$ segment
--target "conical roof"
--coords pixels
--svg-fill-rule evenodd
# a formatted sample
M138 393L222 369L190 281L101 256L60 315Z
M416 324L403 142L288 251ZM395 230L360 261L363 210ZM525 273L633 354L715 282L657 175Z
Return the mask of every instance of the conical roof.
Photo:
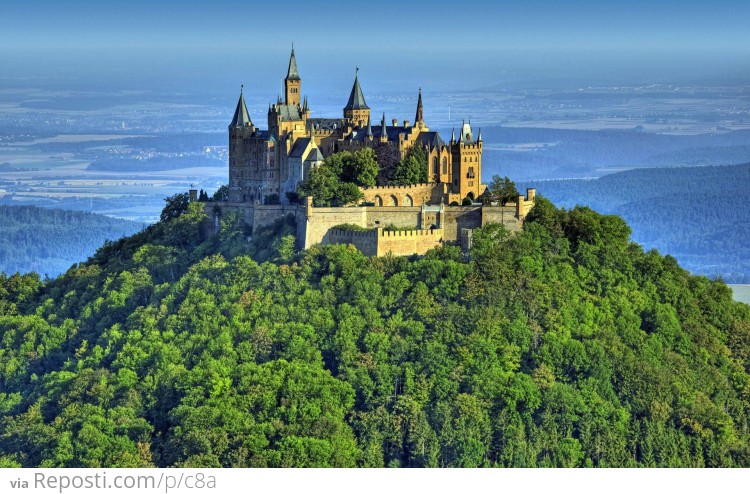
M296 81L301 80L298 70L293 46L292 48L286 80L294 80Z
M252 124L245 102L242 89L238 102L230 127L244 127L248 126Z
M423 116L423 110L422 97L421 88L419 88L419 94L417 106L415 119L415 123L422 122L424 121Z
M348 102L344 109L344 110L348 110L369 109L369 108L366 104L364 96L358 80L358 74L359 73L355 74L355 79Z

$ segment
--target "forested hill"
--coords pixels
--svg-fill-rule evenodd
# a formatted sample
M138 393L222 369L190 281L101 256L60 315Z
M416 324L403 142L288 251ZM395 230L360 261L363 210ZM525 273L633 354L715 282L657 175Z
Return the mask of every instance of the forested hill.
M291 226L282 222L256 235L249 244L237 218L226 215L217 236L201 238L202 208L194 203L183 214L102 248L91 260L42 285L36 275L0 277L0 464L6 466L83 467L446 466L750 466L750 306L734 302L725 283L690 275L674 261L629 242L629 227L619 218L580 208L562 212L540 197L521 234L509 236L499 224L476 231L469 263L454 246L435 249L422 258L367 258L351 247L336 245L295 253Z
M142 224L85 212L40 208L32 206L0 206L0 272L11 273L19 272L23 273L34 272L52 277L66 271L72 264L86 260L90 256L107 240L115 240L132 234L142 228Z
M676 168L637 169L605 176L595 180L556 180L522 184L535 187L558 206L571 208L577 204L586 205L604 213L621 215L633 229L633 239L648 249L657 248L660 252L674 255L684 267L695 273L711 276L720 276L730 283L750 283L750 180L750 163L741 165Z

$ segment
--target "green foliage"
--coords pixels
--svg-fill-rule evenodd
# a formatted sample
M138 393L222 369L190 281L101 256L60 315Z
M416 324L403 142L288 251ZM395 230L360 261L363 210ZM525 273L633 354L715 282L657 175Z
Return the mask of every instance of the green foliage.
M428 175L427 156L422 146L414 144L407 151L404 157L396 166L392 182L395 185L409 185L428 182Z
M508 203L517 201L519 196L515 183L507 177L501 177L497 175L493 175L490 184L488 184L487 190L490 200L499 202L502 206Z
M308 179L300 185L300 195L313 196L313 203L316 207L341 206L355 202L365 197L354 182L341 181L342 169L349 166L347 163L353 162L350 153L343 152L330 155L324 164L311 170Z
M189 203L189 193L178 193L164 199L166 204L160 215L160 220L164 221L178 217L186 211Z
M347 223L343 224L340 224L333 227L333 228L348 231L369 231L373 229L362 227L358 225Z
M88 262L75 266L58 279L43 282L36 276L0 276L0 466L25 467L385 467L517 467L750 466L750 306L733 302L725 284L689 275L672 259L630 243L625 222L587 209L559 210L540 196L521 233L511 235L502 225L489 224L475 232L468 261L457 246L444 246L419 257L368 258L350 246L334 245L295 252L295 218L285 218L250 234L237 214L222 217L218 235L203 237L204 204L189 204L183 214L104 247Z
M211 198L211 201L226 201L228 198L228 186L227 184L223 184L217 189Z

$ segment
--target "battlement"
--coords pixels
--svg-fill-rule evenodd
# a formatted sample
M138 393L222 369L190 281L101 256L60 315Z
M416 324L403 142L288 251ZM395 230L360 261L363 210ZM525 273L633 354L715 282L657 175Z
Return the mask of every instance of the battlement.
M444 232L442 228L428 229L402 230L386 230L378 228L377 232L380 237L396 238L417 237L430 237L443 236Z
M354 238L375 238L379 235L376 229L366 230L352 230L336 228L329 229L331 239Z
M413 184L407 185L397 185L375 186L362 188L363 191L378 191L401 190L407 190L416 189L424 187L431 187L437 184L436 182L426 182L424 183Z

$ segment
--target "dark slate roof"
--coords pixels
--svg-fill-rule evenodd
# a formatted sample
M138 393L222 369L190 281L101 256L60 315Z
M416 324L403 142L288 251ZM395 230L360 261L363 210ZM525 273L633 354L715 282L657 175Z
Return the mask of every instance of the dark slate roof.
M297 81L301 79L299 75L294 50L294 48L292 48L289 64L287 77L285 78L288 80L293 80Z
M464 122L462 126L461 133L459 137L460 142L467 144L474 144L476 143L473 136L473 132L471 128L470 122L468 123Z
M344 119L328 118L311 118L307 120L309 126L315 129L336 130L342 128L344 124Z
M242 92L238 101L237 107L232 120L229 127L245 127L252 124L249 115Z
M422 96L421 89L420 87L419 92L417 107L415 118L415 123L423 121L423 111Z
M315 147L311 151L307 158L307 161L322 161L325 159L324 158L319 148Z
M276 106L277 111L281 116L283 121L297 121L302 120L302 116L300 114L299 107L296 105L288 105L280 104Z
M362 90L358 81L358 77L359 76L355 75L355 79L348 102L344 109L344 110L348 110L369 109L365 101Z
M425 146L436 147L440 147L445 145L444 141L443 141L438 132L429 131L431 132L421 132L415 141Z
M295 141L294 145L290 151L289 158L299 158L301 159L310 142L311 138L304 137L303 138L299 138Z

